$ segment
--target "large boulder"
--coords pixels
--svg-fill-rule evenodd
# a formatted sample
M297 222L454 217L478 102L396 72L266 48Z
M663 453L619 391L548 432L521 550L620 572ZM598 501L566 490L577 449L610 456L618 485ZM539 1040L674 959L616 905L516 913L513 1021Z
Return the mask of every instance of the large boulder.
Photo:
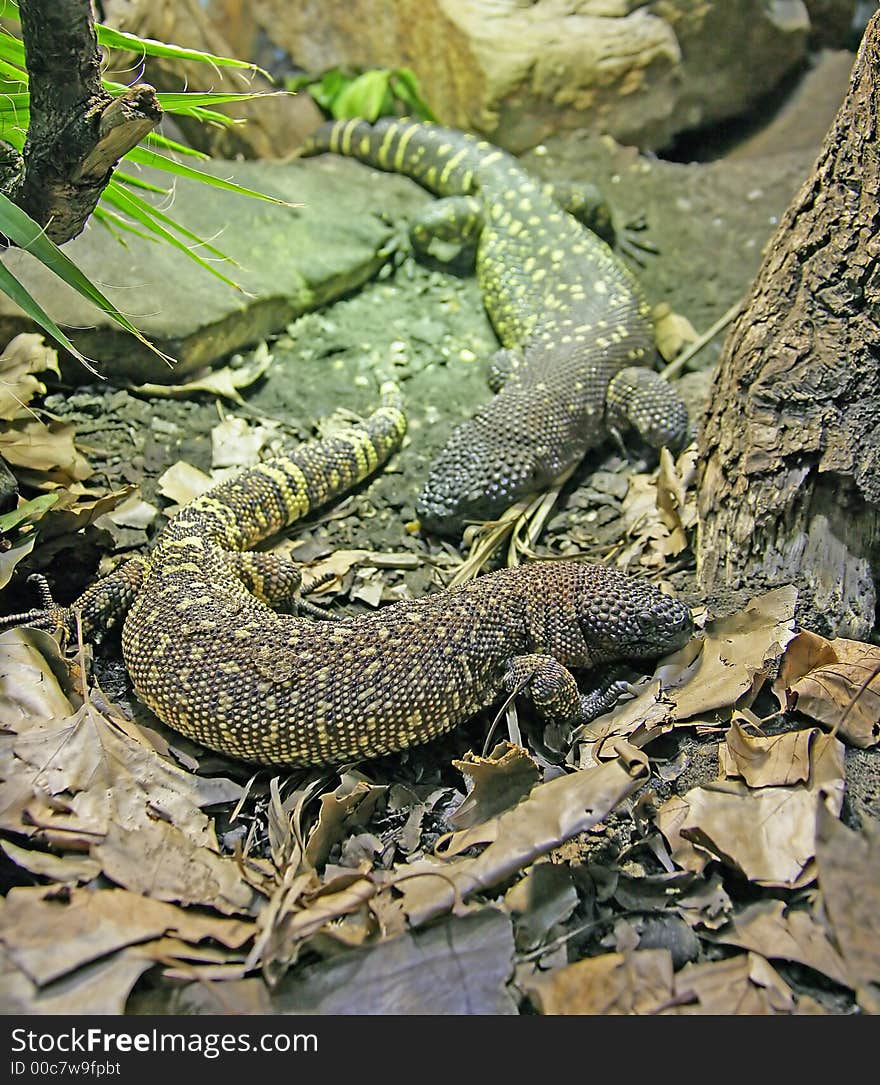
M404 218L429 197L407 178L387 175L380 199L363 179L366 168L353 161L329 156L318 159L285 163L211 161L200 169L285 201L277 204L246 197L177 177L169 215L199 236L210 240L235 263L222 265L208 252L201 253L238 284L238 290L209 274L177 248L133 234L123 234L124 245L94 220L79 237L64 245L64 252L155 345L177 360L173 369L51 273L28 252L11 247L0 259L88 357L94 359L101 374L111 379L171 383L275 332L303 313L328 303L370 279L384 263L380 252L395 234L392 219ZM0 345L34 326L14 302L0 293ZM85 374L78 364L64 358L65 377L80 383ZM167 175L143 169L143 178L167 186ZM168 200L146 194L161 205Z
M247 123L228 126L204 124L180 115L175 117L177 132L166 121L165 130L172 136L183 136L190 145L219 158L284 158L301 145L304 135L318 124L323 116L309 95L276 94L278 88L258 73L244 74L240 69L210 66L199 62L139 55L136 51L129 54L113 53L113 67L105 73L121 82L129 82L131 71L143 67L143 77L161 91L202 90L237 93L250 92L264 95L258 99L214 106L215 110ZM209 11L206 5L181 4L173 0L103 0L103 19L114 29L220 56L229 56L260 63L257 23L246 9L236 19L226 0L216 0Z
M317 72L334 66L377 67L409 66L417 73L425 98L442 122L480 132L496 143L518 152L534 146L556 133L585 128L646 149L661 149L682 131L739 114L774 87L806 54L811 25L807 6L800 0L584 0L397 0L393 5L370 0L308 0L292 6L285 0L254 0L252 11L267 36L301 66Z

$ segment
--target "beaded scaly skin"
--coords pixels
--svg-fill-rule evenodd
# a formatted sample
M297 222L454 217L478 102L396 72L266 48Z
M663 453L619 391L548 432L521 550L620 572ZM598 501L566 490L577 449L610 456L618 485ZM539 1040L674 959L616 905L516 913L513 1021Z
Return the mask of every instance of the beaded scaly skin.
M689 609L651 585L606 567L568 562L545 562L491 573L461 587L333 622L275 612L274 606L296 606L297 568L250 547L362 480L386 460L402 439L406 424L395 393L386 388L385 401L365 423L247 469L185 506L160 534L152 551L89 588L69 609L45 601L44 609L5 619L0 626L24 622L73 635L79 622L86 637L121 620L123 655L137 695L169 726L221 753L260 763L304 766L345 762L393 752L428 740L456 726L508 692L522 689L545 719L574 722L590 718L613 701L616 690L606 686L582 695L570 671L615 661L658 657L685 644L693 629Z
M486 308L503 347L490 364L490 385L497 394L453 432L432 466L416 507L423 526L444 533L458 533L467 521L491 519L516 500L551 486L592 447L630 427L653 447L682 445L688 434L687 411L674 389L647 366L653 348L650 309L633 275L595 231L608 237L610 217L596 191L543 183L530 176L513 156L473 136L429 123L384 119L372 124L356 119L322 125L306 142L303 155L332 151L393 172L406 174L442 198L410 227L414 247L425 248L433 238L477 243L476 268Z

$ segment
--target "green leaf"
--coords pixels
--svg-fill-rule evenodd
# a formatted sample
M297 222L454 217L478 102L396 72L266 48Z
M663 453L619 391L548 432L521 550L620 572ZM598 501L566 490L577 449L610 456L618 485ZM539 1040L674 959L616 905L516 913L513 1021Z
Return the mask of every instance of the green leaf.
M0 58L7 63L13 65L21 71L26 71L25 53L23 43L20 39L15 37L7 32L2 32L0 35Z
M196 243L217 254L218 258L233 262L230 258L165 216L145 201L126 191L123 186L115 184L111 181L104 192L104 198L117 207L126 215L139 222L165 241L184 253L202 267L241 293L246 293L241 286L220 271L162 225L162 219L173 223L175 229L193 238Z
M332 114L339 119L362 117L372 122L379 117L389 92L390 72L386 69L373 69L360 75L345 87L332 104Z
M97 376L102 376L85 356L81 354L22 284L2 262L0 262L0 290L19 306L32 320L63 346L91 372Z
M128 186L152 192L161 195L166 196L170 196L170 190L142 179L132 174L117 169L113 175L115 180Z
M60 495L56 492L50 492L36 497L23 503L16 508L0 516L0 533L6 533L22 523L37 521L51 508L57 503Z
M280 198L256 191L185 165L142 146L137 146L125 156L126 160L153 167L184 177L202 182L218 188L288 207L297 206Z
M344 72L340 69L336 68L323 73L319 80L308 84L308 91L320 107L331 113L334 101L353 79L352 75Z
M242 119L233 117L209 107L231 102L246 101L287 93L284 91L264 91L251 93L215 92L157 92L157 97L165 112L177 115L190 116L204 123L217 124L228 127L243 123ZM126 85L104 79L102 82L105 89L113 96L119 96L131 89Z
M137 206L139 212L148 217L164 224L174 231L191 240L197 246L202 248L219 259L236 267L240 266L233 258L227 255L211 243L170 216L164 213L151 203L143 200L137 195L124 189L119 190L116 175L108 185L112 197L121 192L123 196L123 203L131 203Z
M247 93L233 93L211 92L207 93L191 92L158 92L157 96L164 110L170 113L190 113L193 109L204 110L209 110L218 105L236 102L247 101L286 94L285 90ZM225 114L215 114L230 120Z
M15 244L29 252L55 274L150 349L170 363L174 361L149 342L129 319L122 314L55 243L48 238L40 225L0 192L0 231ZM76 357L85 360L77 353ZM68 342L63 343L69 349ZM50 333L56 335L57 330Z
M336 118L363 117L372 121L383 115L394 115L396 102L403 103L409 115L436 122L436 117L422 97L416 75L410 68L403 67L391 69L372 69L357 75L340 68L329 69L318 78L308 74L288 78L285 83L288 90L296 91L306 89L319 106Z
M97 38L100 45L110 48L152 56L200 62L221 67L230 67L248 70L262 75L271 80L270 74L256 64L162 42L113 29L101 23L96 23Z
M410 68L396 68L391 72L390 88L395 97L409 108L409 112L420 119L436 123L437 119L421 95L418 81L414 72Z
M155 131L148 133L143 142L157 147L161 147L166 150L178 154L191 156L205 161L210 160L210 156L206 153L176 141Z
M138 229L128 219L107 207L99 205L95 210L92 217L104 228L121 244L127 247L127 243L123 233L130 233L152 243L159 243L159 238Z

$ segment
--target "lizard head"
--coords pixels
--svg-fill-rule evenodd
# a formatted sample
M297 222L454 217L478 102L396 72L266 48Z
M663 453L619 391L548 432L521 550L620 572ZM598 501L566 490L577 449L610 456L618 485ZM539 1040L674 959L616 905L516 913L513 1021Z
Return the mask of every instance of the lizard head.
M652 583L622 573L612 568L597 565L584 567L584 580L577 597L576 609L579 628L585 642L596 661L632 658L656 658L677 650L685 645L694 634L694 622L690 609L681 601L664 593Z
M458 427L433 463L416 505L417 514L421 524L426 530L443 535L459 534L468 521L479 522L497 518L512 503L549 485L546 472L529 447L487 438L482 429L471 420Z

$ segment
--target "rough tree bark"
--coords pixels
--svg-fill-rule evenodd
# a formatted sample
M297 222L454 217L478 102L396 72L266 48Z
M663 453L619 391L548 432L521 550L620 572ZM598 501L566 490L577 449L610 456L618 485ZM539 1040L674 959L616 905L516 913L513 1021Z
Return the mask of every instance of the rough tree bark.
M814 170L782 218L743 310L726 339L701 437L703 466L699 491L698 571L703 592L717 602L730 590L755 591L784 583L798 584L800 622L824 633L866 638L875 623L876 579L880 566L880 156L877 149L880 114L880 12L868 25L853 71L849 92L829 133Z
M100 78L101 58L96 39L90 0L20 0L20 16L30 89L30 124L22 156L5 146L0 167L0 190L46 229L48 236L59 244L80 234L120 158L138 143L161 120L162 110L152 86L137 83L116 98L105 91Z

